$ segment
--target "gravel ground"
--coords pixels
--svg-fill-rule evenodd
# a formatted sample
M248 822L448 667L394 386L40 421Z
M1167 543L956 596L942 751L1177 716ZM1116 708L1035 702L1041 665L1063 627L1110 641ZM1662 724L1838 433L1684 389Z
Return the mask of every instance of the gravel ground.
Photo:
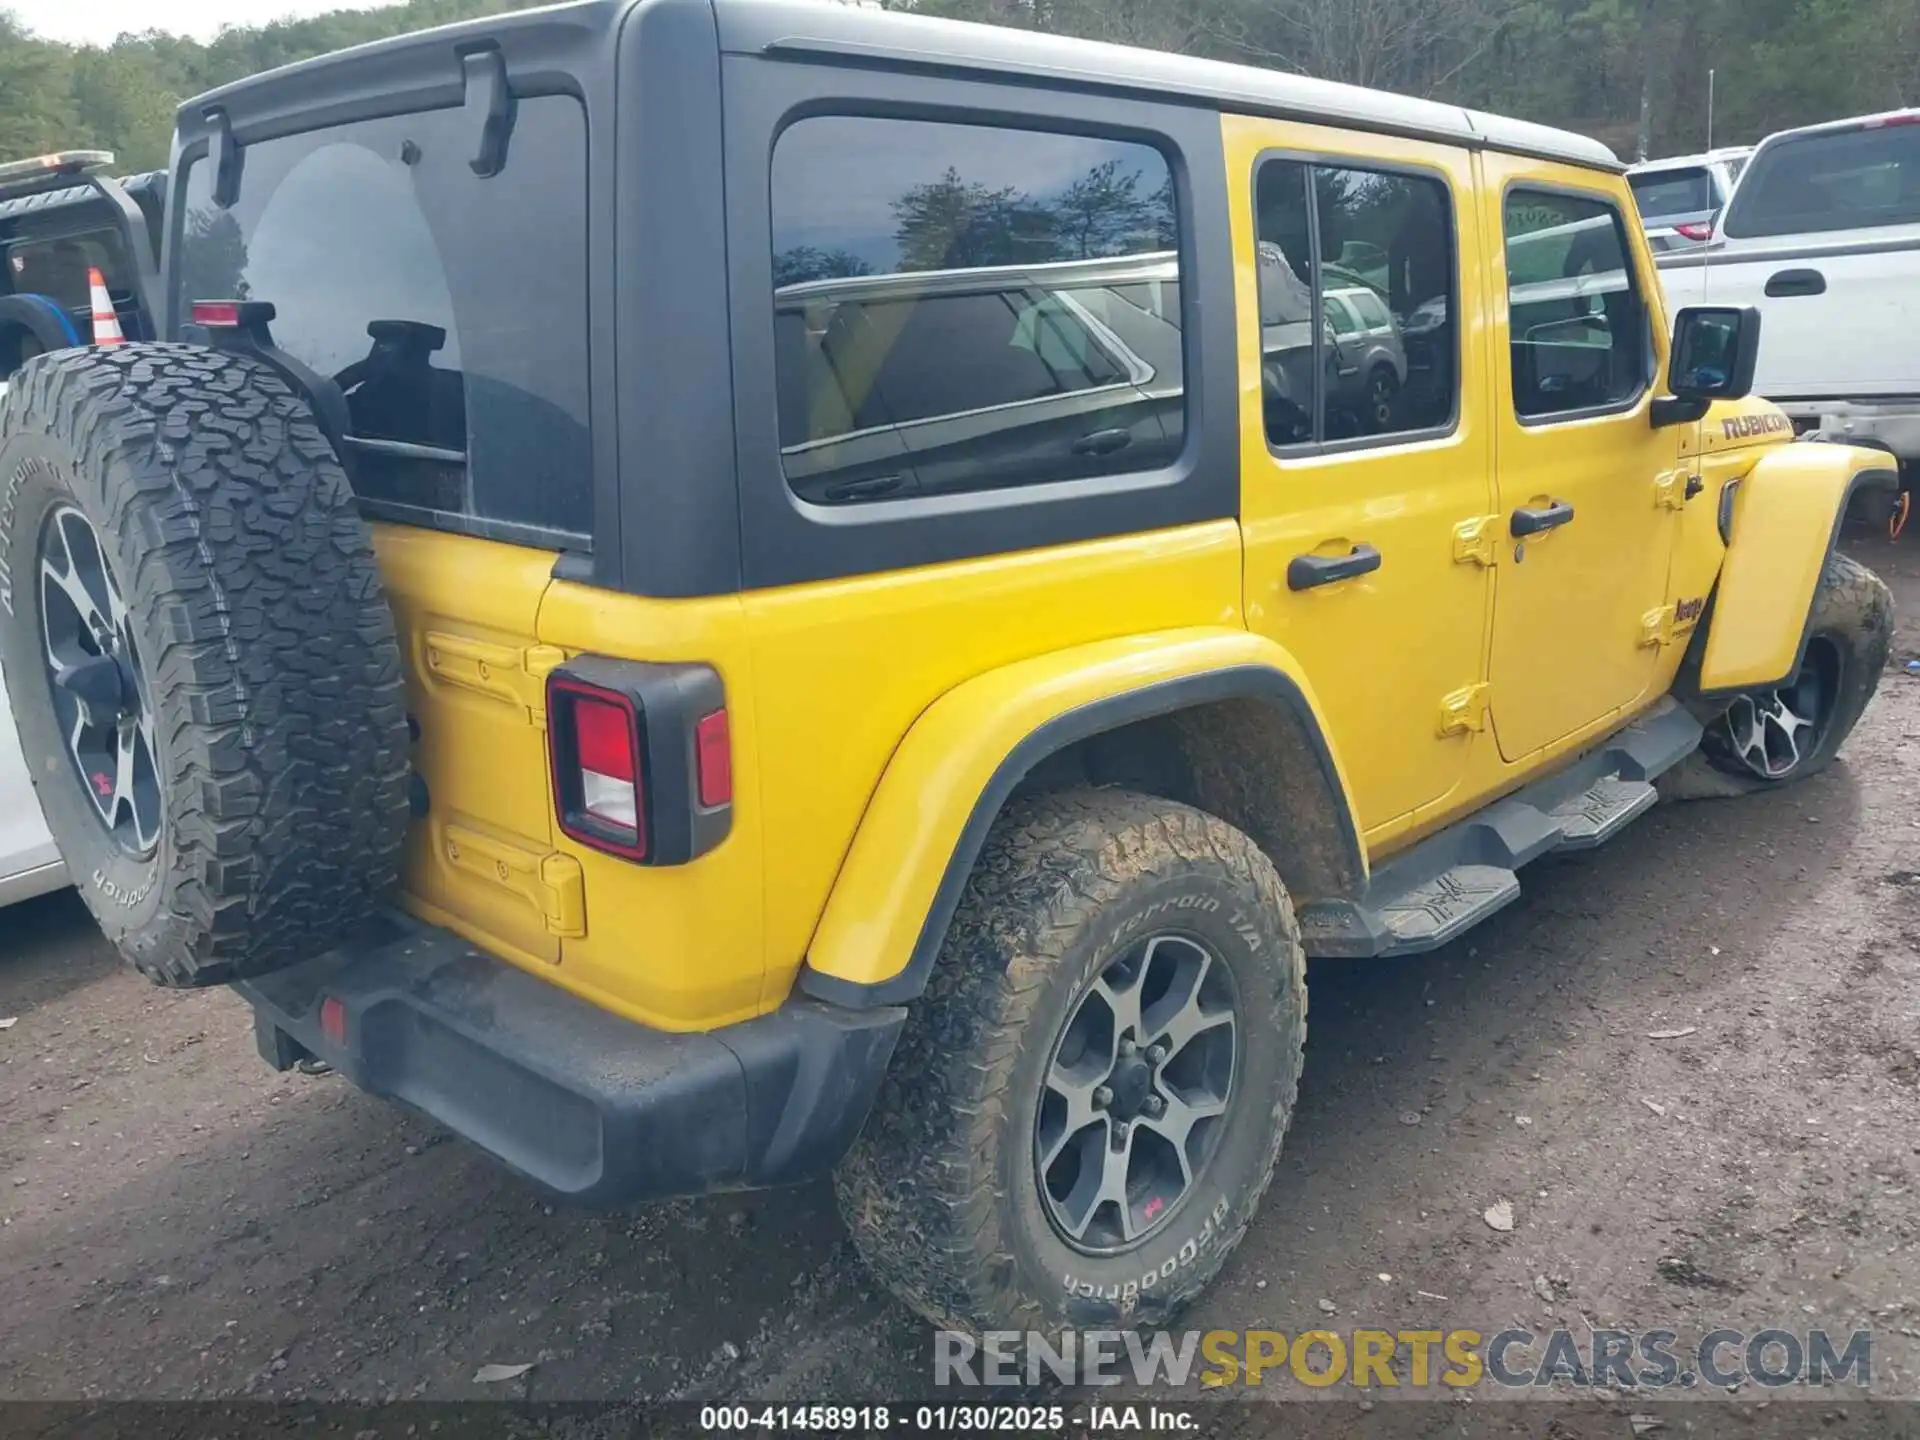
M1660 808L1620 844L1529 872L1525 899L1459 945L1418 961L1317 964L1302 1103L1277 1177L1251 1234L1191 1321L1196 1328L1612 1326L1875 1329L1874 1391L1920 1398L1920 802L1920 681L1903 667L1919 650L1910 629L1841 766L1803 787L1753 800ZM601 1215L560 1210L442 1133L332 1079L273 1075L255 1059L246 1009L228 993L162 993L123 969L67 894L0 913L0 1086L0 1397L616 1398L761 1397L851 1401L927 1393L932 1343L923 1324L871 1288L854 1261L824 1186ZM1895 584L1903 614L1920 614L1920 542L1894 548L1870 538L1853 548ZM481 1364L537 1364L506 1387L473 1382ZM1500 1199L1513 1207L1511 1232L1491 1230L1482 1213Z

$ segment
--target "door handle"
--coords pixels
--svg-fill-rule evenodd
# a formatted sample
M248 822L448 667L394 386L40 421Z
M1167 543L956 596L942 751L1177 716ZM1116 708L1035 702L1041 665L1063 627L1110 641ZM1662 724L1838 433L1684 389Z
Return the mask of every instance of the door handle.
M1129 430L1122 428L1110 428L1089 433L1074 441L1071 447L1072 452L1079 455L1104 456L1117 452L1130 444L1132 436Z
M1543 507L1521 507L1512 512L1510 520L1510 534L1516 538L1539 533L1568 524L1574 519L1574 507L1568 502L1554 501Z
M1300 591L1373 572L1380 568L1382 561L1381 553L1371 545L1359 542L1346 555L1328 556L1309 553L1296 556L1290 561L1287 572L1288 587L1294 591Z
M1827 287L1824 276L1820 271L1812 269L1791 269L1775 273L1766 282L1764 293L1767 297L1778 298L1821 295L1825 293Z

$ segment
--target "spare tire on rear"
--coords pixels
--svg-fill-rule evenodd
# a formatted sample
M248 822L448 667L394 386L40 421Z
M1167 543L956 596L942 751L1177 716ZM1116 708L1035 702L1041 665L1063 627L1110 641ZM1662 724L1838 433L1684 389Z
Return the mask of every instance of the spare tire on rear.
M271 366L250 357L185 345L137 344L40 356L24 366L0 401L0 663L42 809L76 885L110 940L147 977L165 986L210 986L264 973L324 951L365 916L395 881L407 822L408 742L401 658L370 543L344 471L306 401Z

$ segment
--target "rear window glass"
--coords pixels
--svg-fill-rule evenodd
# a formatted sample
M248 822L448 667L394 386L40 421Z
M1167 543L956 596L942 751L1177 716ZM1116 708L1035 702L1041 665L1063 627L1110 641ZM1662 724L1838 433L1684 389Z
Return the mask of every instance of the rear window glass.
M1147 470L1170 462L1181 450L1184 406L1177 227L1171 171L1158 149L1112 139L899 119L823 116L800 120L782 134L772 160L774 307L780 438L785 476L798 496L821 505L939 495Z
M109 234L97 234L22 241L8 247L6 265L10 293L46 295L68 311L82 311L90 308L89 269L99 268L111 291L127 288L127 267L121 245Z
M1770 146L1754 158L1732 204L1723 230L1730 236L1754 237L1920 223L1920 124L1897 124L1883 127L1798 136Z
M1711 173L1705 168L1669 170L1630 176L1629 182L1643 219L1654 220L1672 216L1682 216L1714 210L1717 205Z
M239 198L230 210L213 204L209 163L197 160L188 171L180 253L180 300L245 298L275 305L274 341L295 358L341 385L351 414L359 494L381 515L510 539L584 541L591 527L586 270L586 139L584 111L572 97L520 99L503 170L486 179L473 174L474 122L459 109L392 116L245 146Z

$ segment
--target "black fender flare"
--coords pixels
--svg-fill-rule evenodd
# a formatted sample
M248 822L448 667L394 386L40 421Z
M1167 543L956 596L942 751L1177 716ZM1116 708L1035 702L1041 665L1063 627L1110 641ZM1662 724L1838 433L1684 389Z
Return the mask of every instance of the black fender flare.
M1315 800L1334 823L1321 849L1327 857L1315 868L1326 876L1324 894L1356 894L1364 889L1368 874L1363 842L1334 757L1306 695L1292 677L1271 666L1248 664L1182 676L1100 698L1062 713L1031 731L1003 757L975 801L946 866L905 967L883 981L860 983L802 966L798 987L811 998L856 1010L909 1003L924 991L966 886L995 821L1022 781L1042 762L1077 743L1146 720L1198 712L1219 702L1242 701L1264 706L1311 761L1308 772L1323 790ZM1210 805L1204 792L1197 801L1253 836L1271 854L1280 837L1256 812L1255 804L1235 805L1230 796Z

